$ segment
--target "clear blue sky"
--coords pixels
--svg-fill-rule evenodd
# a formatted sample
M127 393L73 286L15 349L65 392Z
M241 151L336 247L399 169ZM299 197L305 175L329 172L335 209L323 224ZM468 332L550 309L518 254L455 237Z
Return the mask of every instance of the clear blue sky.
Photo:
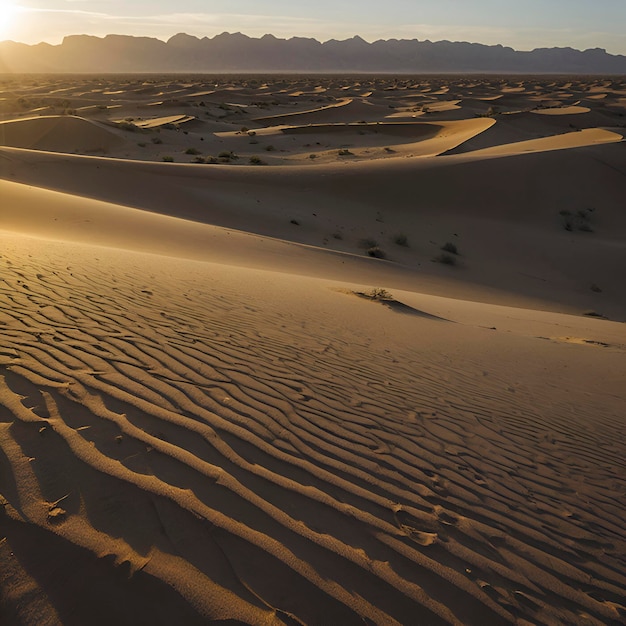
M0 38L33 43L44 41L58 44L66 34L90 34L102 36L110 33L152 36L165 39L179 32L211 37L222 32L241 32L255 37L269 32L279 37L310 36L324 41L332 38L343 39L358 34L370 42L380 38L408 38L481 42L489 44L500 43L525 50L546 46L570 46L578 48L602 47L613 53L626 54L626 0L305 0L175 0L0 0Z

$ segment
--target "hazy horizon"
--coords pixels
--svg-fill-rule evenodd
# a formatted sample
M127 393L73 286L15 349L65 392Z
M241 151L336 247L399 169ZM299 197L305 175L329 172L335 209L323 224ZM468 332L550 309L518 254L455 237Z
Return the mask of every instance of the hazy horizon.
M582 0L554 0L549 7L541 0L506 1L484 0L466 1L442 0L436 4L421 1L391 0L381 5L370 0L356 3L352 0L339 4L322 0L314 6L295 5L284 0L271 0L263 4L262 11L252 0L241 0L235 12L224 11L217 3L197 0L179 0L174 12L164 0L137 0L131 3L120 0L0 0L0 12L4 18L0 26L0 41L10 40L32 45L42 42L59 45L66 36L85 34L101 37L111 34L152 37L165 41L181 31L193 36L211 38L223 32L241 32L255 39L269 33L279 38L310 37L322 41L348 39L357 35L370 42L382 39L403 39L465 41L490 45L500 44L520 51L556 47L569 47L581 50L601 48L612 54L626 54L626 40L621 27L626 21L626 4L620 0L599 0L592 5Z

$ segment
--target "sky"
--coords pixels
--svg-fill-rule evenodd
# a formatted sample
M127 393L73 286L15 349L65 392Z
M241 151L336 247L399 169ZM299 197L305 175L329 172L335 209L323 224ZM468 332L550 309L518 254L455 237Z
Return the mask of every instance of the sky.
M615 54L626 54L626 0L267 0L126 0L0 0L0 40L9 39L26 43L60 43L65 35L88 34L99 36L118 34L155 37L165 40L179 32L210 38L222 32L241 32L255 37L270 33L278 37L306 36L320 40L345 39L358 34L368 41L394 38L403 39L467 41L510 46L519 50L530 50L539 47L569 46L580 49L602 47Z

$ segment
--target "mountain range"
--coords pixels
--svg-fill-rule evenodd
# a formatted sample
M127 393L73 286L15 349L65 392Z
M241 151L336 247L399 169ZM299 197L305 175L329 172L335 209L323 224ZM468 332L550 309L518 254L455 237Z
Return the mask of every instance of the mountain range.
M155 38L109 35L103 38L85 35L67 36L59 46L43 43L32 45L7 41L0 43L0 72L71 73L158 73L199 72L203 73L306 72L331 73L413 73L626 74L626 56L610 54L599 48L581 51L570 48L542 48L531 51L517 51L509 47L464 42L403 40L381 40L370 43L358 36L342 41L330 40L323 43L314 39L297 37L281 39L269 34L257 39L238 33L223 33L212 38L200 38L180 33L165 42Z

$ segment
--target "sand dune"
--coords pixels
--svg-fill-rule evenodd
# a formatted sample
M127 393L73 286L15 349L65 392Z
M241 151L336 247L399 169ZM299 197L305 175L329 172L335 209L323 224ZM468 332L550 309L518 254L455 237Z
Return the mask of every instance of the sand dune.
M22 119L19 109L48 94L41 86L9 84L12 93L29 101L0 100L0 109L17 120L0 124L15 141L0 141L0 559L0 622L3 626L179 624L379 624L620 624L626 619L625 430L626 215L623 204L626 161L619 109L589 105L584 95L602 94L617 103L624 81L440 78L425 81L372 78L186 80L161 77L89 80L78 77L47 84L65 98L93 98L95 89L115 110L96 107L93 121L67 116ZM499 95L525 103L518 114L475 117L468 101L496 104ZM445 102L413 123L388 122L389 102L399 112L422 106L420 97ZM577 115L535 115L531 108L544 101L592 109ZM142 120L142 106L159 96L165 102L162 119ZM93 139L110 139L111 158L86 155ZM345 105L311 111L311 99L320 95ZM111 116L155 127L114 129ZM170 154L189 155L184 163L154 163ZM343 98L372 91L373 104ZM255 106L273 115L255 123ZM265 166L245 159L261 155Z
M49 116L47 117L34 117L10 121L0 122L0 145L58 152L106 152L123 144L124 140L109 130L95 123L78 117L68 116Z

